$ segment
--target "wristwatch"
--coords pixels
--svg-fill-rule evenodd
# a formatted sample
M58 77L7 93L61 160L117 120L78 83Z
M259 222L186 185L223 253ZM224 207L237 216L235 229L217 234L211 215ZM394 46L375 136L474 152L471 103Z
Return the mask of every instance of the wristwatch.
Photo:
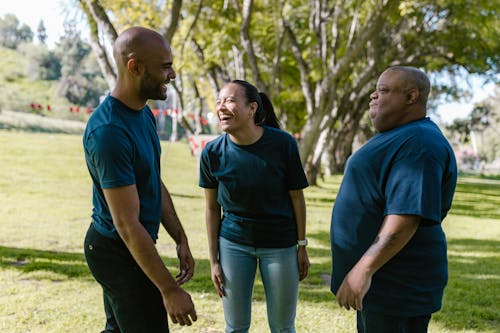
M308 244L308 242L307 237L306 239L300 240L297 241L298 246L307 246Z

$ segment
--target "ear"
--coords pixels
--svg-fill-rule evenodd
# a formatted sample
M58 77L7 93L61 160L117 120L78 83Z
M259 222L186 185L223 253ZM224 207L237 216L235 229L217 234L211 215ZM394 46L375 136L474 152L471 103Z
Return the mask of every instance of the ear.
M251 110L250 117L253 118L254 118L255 115L257 111L258 105L258 103L254 101L250 103Z
M141 65L136 59L132 58L128 60L127 64L127 68L129 72L133 75L139 75L141 72Z
M413 104L417 103L419 96L419 92L417 88L411 88L407 93L407 104Z

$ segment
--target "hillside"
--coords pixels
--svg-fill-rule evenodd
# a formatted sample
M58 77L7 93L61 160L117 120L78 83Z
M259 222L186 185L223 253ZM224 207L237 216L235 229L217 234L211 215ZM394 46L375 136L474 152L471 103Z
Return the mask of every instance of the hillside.
M29 77L29 67L30 61L22 52L5 48L0 46L0 78L0 88L2 92L0 95L0 110L11 110L34 113L43 114L49 117L66 118L83 120L81 115L70 115L69 110L70 104L65 98L57 97L58 81L31 80ZM49 111L47 106L51 106Z

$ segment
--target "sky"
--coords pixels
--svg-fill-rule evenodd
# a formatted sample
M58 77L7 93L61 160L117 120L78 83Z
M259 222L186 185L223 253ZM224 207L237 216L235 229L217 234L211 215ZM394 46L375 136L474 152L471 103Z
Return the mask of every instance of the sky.
M18 19L21 24L27 24L35 34L41 19L43 21L48 35L47 44L51 49L64 33L64 21L67 19L81 19L80 13L76 7L77 0L0 0L0 18L9 13L14 14ZM83 31L81 36L85 38Z
M81 18L79 12L76 8L76 0L0 0L0 18L9 13L16 15L21 24L28 24L35 34L39 23L42 18L46 29L48 37L47 44L49 48L53 47L55 43L64 33L63 22L67 19L77 19ZM480 102L489 96L493 95L494 85L490 84L484 86L481 79L472 77L471 81L472 85L469 89L472 93L472 98L466 102L444 103L437 108L437 112L442 122L449 123L456 118L463 118L467 116L472 109L474 103ZM82 31L82 38L86 39L85 31ZM459 84L462 84L467 87L464 81Z

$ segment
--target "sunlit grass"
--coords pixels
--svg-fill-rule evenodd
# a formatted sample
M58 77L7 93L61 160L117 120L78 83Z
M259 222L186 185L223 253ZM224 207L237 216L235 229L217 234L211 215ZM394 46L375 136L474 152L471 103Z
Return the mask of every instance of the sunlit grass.
M31 133L0 131L0 264L0 332L99 332L104 322L101 291L88 270L82 251L83 237L90 222L91 204L91 185L84 162L80 135ZM449 242L450 279L445 294L443 310L433 316L429 332L497 332L500 325L500 253L500 181L467 177L460 180L454 205L444 224ZM200 318L193 327L187 328L171 325L171 332L222 332L224 327L222 307L211 283L205 230L203 190L197 186L197 159L190 154L186 143L173 144L162 141L162 176L173 197L178 213L186 230L197 266L195 276L185 287L192 295ZM312 264L310 275L301 285L296 323L298 332L355 332L354 313L339 309L327 284L331 267L329 235L331 210L342 176L327 177L316 187L307 188L309 254ZM263 287L259 281L255 289L251 332L268 332ZM176 272L175 248L165 232L161 231L157 246L164 260L172 272Z

